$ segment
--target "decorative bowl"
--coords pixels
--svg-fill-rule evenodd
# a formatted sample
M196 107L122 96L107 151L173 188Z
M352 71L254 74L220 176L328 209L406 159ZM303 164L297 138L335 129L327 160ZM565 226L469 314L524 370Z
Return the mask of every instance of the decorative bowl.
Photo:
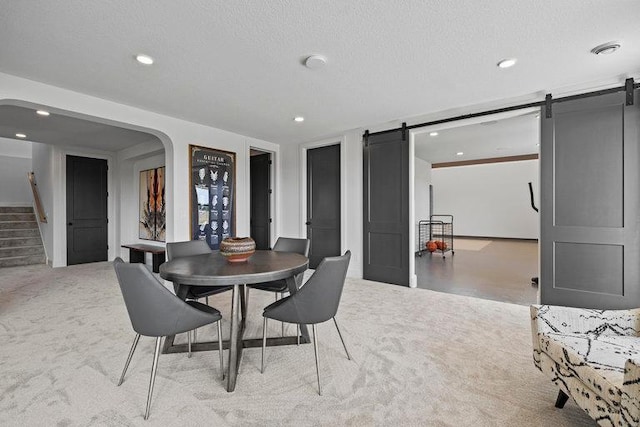
M222 256L226 257L227 261L234 263L245 262L252 256L255 251L255 241L249 237L232 237L230 238L226 238L221 242L219 250Z

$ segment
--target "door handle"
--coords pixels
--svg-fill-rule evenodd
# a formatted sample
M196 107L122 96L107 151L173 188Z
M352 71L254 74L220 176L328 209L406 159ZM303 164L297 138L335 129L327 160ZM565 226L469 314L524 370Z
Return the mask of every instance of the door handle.
M312 222L308 221L304 224L308 226L309 225L311 225L311 223Z
M69 221L68 226L72 226L74 224L70 222Z

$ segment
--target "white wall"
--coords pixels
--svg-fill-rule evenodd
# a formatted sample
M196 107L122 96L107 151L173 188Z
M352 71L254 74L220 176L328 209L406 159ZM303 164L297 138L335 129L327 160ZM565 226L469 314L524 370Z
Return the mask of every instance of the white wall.
M414 230L415 236L419 236L418 223L422 220L429 220L429 186L432 182L432 164L415 156L414 161L415 169L414 178L414 186L415 190L414 203L415 216L414 218L415 226ZM415 251L420 250L418 237L415 240Z
M303 222L301 215L300 195L301 195L300 177L299 150L299 146L282 146L280 152L282 159L281 176L282 174L282 212L283 218L280 236L287 237L307 237L300 232Z
M282 199L283 213L282 236L295 237L306 237L305 217L306 211L306 150L315 147L337 144L341 144L341 239L342 253L349 249L352 254L348 273L349 277L362 277L362 247L363 243L362 230L363 201L362 190L362 130L358 129L347 132L343 135L325 140L302 144L294 147L288 146L280 148L283 160L282 175Z
M27 174L32 170L31 149L31 143L27 141L20 141L4 138L0 138L0 206L32 206L33 199L28 181Z
M54 225L57 219L54 214L54 183L55 179L54 168L54 147L49 145L38 143L32 143L32 169L35 175L37 185L45 215L47 218L47 223L39 223L41 235L48 263L53 264L54 254Z
M158 136L164 145L166 159L167 211L167 241L189 240L189 170L189 144L211 147L236 153L236 235L249 235L249 184L248 180L249 150L251 146L274 152L276 161L279 157L279 145L260 140L117 103L17 77L0 73L0 104L15 104L17 100L61 110L70 115L82 118L89 116L96 121L109 124L114 123L136 130L144 131ZM55 215L54 232L55 258L63 257L66 262L66 226L64 220L65 215ZM110 224L120 223L118 210L114 209ZM280 208L276 205L276 227L279 227ZM120 242L116 242L115 255L120 255ZM62 165L57 163L54 172L63 171ZM124 238L119 231L114 230L111 235ZM59 199L61 213L67 209ZM62 194L64 190L59 187L56 191Z
M151 242L139 238L139 199L140 171L167 165L163 147L158 143L150 143L120 151L117 155L117 164L119 181L118 185L119 213L119 231L120 235L118 241L122 244L140 243L162 245L162 242ZM128 261L129 253L125 250L120 253L124 260Z
M536 198L538 202L539 160L523 161L485 164L432 169L432 178L434 193L434 214L450 214L454 216L454 234L465 236L535 239L539 238L539 216L531 207L527 182L533 182Z

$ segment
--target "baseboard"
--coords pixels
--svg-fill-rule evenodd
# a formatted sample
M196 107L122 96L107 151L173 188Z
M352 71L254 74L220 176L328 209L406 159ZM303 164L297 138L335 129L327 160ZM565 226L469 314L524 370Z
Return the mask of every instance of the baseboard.
M361 269L357 267L352 267L354 268L349 268L347 272L347 277L359 279L361 279L363 278L363 274L362 269Z
M514 241L538 242L539 239L535 238L527 238L505 237L483 236L476 236L458 235L454 235L454 238L468 239L473 240L491 240Z

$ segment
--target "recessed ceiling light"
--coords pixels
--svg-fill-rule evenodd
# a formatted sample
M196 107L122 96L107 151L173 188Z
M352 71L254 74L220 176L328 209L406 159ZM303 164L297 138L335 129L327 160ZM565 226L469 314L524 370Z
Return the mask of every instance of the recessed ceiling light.
M510 59L505 59L498 62L497 66L500 68L508 68L513 66L516 64L517 60L516 58L508 58Z
M438 134L438 132L431 132L429 135L433 137L437 136Z
M37 110L36 113L41 116L48 116L51 114L47 111L43 110Z
M154 63L154 59L151 57L147 55L143 54L139 54L136 56L136 60L140 63L146 65L151 65Z
M464 152L457 152L456 154L457 156L461 156L464 155Z
M324 56L320 55L312 55L308 57L307 57L304 63L307 68L312 69L318 69L324 67L326 64L327 60Z
M303 122L305 120L304 117L300 116L296 116L295 118L294 116L294 121L299 122Z
M620 49L621 45L619 43L615 42L608 42L595 47L590 52L596 55L606 55L611 54L615 52Z
M19 138L26 138L27 136L26 134L20 133L16 133L15 136Z

